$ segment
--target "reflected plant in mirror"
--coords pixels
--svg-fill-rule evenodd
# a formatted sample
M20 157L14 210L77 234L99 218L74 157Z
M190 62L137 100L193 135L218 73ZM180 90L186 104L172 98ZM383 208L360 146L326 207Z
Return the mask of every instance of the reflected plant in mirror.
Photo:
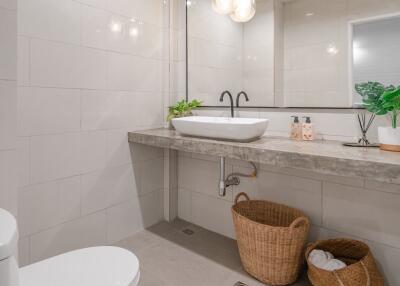
M176 118L185 117L193 115L192 110L201 106L202 102L198 100L195 99L189 102L185 100L183 100L178 102L174 105L169 107L169 113L167 117L167 121L169 122L174 118Z
M400 151L400 127L398 127L398 118L400 111L400 86L396 87L392 85L386 86L378 82L367 82L365 83L356 84L355 88L362 98L364 107L373 114L382 116L389 114L391 118L391 127L379 127L379 140L381 144L381 149L391 151Z

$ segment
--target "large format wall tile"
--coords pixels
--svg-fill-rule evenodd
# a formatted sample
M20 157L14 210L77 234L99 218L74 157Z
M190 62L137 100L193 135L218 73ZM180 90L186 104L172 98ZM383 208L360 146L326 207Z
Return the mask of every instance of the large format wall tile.
M47 136L31 137L31 159L30 163L31 169L31 182L36 183L43 182L60 178L76 175L80 173L80 133L70 133L72 134L49 135Z
M11 149L15 147L16 125L17 115L17 99L16 92L17 94L16 81L0 80L0 150Z
M87 247L106 244L106 230L105 226L106 222L106 214L105 211L82 217L76 220L70 221L50 229L31 236L31 262L36 262L46 258L77 249Z
M44 39L64 42L74 44L80 44L80 30L81 8L78 2L67 0L59 0L55 1L51 0L38 0L34 1L26 0L19 0L18 3L19 25L18 29L20 35L29 36Z
M26 136L44 134L51 134L71 132L80 132L80 117L81 103L79 90L71 90L47 88L42 88L20 87L19 92L18 108L19 114L19 135Z
M31 186L21 189L19 196L19 224L21 236L31 235L55 226L62 223L79 217L81 213L81 194L80 177L76 176L69 179L65 179L48 183L40 184Z
M16 187L17 183L16 172L16 153L14 149L9 151L0 151L0 208L4 208L10 212L15 216L17 216L18 202L17 204L18 195Z
M350 187L331 183L324 183L323 192L323 226L335 230L356 235L363 238L387 244L400 249L400 228L398 226L400 196L395 194Z
M0 79L16 80L17 76L17 70L16 59L17 55L16 34L16 26L15 24L17 19L16 12L6 9L2 9L0 6L0 52Z
M102 51L75 46L62 44L47 41L35 40L31 40L31 82L33 86L50 87L75 88L105 89L106 85L106 53Z

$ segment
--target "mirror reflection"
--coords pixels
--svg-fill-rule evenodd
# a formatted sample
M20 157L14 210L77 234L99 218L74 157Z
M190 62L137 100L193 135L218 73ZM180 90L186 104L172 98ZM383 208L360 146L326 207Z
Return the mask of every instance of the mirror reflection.
M347 108L358 107L359 99L353 89L355 83L364 80L380 81L397 85L393 78L397 72L394 68L400 66L397 58L393 53L396 49L393 32L398 34L399 28L395 25L400 22L393 14L400 13L400 1L394 0L381 1L339 0L335 1L323 0L243 0L249 8L243 9L243 16L240 20L232 12L238 0L190 0L187 5L188 84L188 99L202 99L204 106L226 106L228 101L221 103L220 96L226 90L230 91L235 101L237 94L244 92L248 95L249 101L242 97L239 104L245 107L300 107L323 108ZM381 78L390 73L392 78ZM392 15L390 20L384 15ZM367 34L372 29L371 35Z
M386 86L392 85L396 86L400 86L400 57L399 53L400 49L400 15L362 21L353 25L353 79L354 83L359 83L371 81L374 82L379 82ZM355 99L356 104L361 102L360 96L356 94Z

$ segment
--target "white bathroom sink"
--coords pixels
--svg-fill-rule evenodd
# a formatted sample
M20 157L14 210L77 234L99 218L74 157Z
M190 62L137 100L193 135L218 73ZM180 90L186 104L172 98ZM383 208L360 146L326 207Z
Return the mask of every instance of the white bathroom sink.
M210 117L196 116L180 118L172 119L172 124L178 132L184 135L203 137L239 141L247 141L261 137L267 129L269 120L267 119L243 118Z

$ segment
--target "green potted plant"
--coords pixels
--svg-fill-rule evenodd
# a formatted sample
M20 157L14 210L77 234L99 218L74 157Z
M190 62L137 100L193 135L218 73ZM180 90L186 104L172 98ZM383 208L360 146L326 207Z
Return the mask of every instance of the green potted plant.
M174 105L169 107L169 113L167 117L167 121L170 122L175 118L179 118L183 117L192 116L192 110L201 106L202 102L195 99L189 102L185 100L180 101L178 102ZM169 126L172 127L172 125Z
M400 152L400 128L398 125L398 121L400 110L400 87L388 86L387 87L377 82L365 82L367 83L356 84L355 90L362 96L364 107L369 111L377 115L385 115L389 114L391 118L391 126L387 127L379 127L378 130L379 142L381 145L381 149L391 151L396 151Z

